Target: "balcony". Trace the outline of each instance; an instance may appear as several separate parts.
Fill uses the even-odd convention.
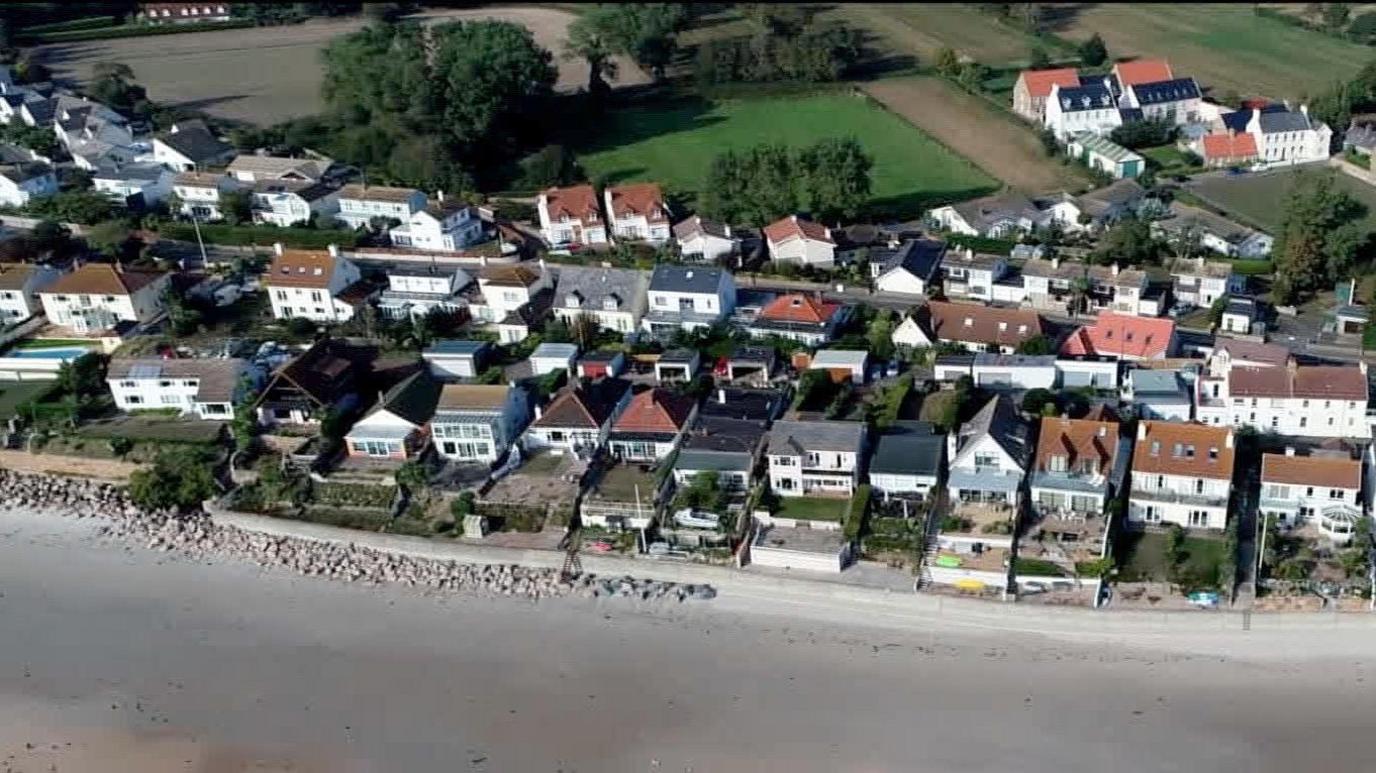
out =
[[[1229,496],[1218,497],[1205,494],[1190,494],[1177,492],[1165,489],[1133,489],[1131,498],[1139,500],[1212,507],[1227,507]]]

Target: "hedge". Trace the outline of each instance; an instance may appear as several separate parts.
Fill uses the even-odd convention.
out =
[[[105,28],[115,26],[116,17],[112,15],[88,17],[58,22],[26,26],[19,32],[19,36],[37,35],[45,33],[52,33]]]
[[[356,232],[349,230],[289,228],[252,226],[234,226],[222,224],[200,225],[201,238],[207,243],[237,246],[270,246],[279,241],[288,248],[323,249],[332,243],[342,248],[356,247],[358,236]],[[195,226],[185,223],[165,223],[160,226],[159,237],[172,240],[196,242]]]
[[[140,25],[136,24],[116,26],[94,29],[82,29],[65,32],[55,32],[28,36],[32,42],[44,44],[86,41],[91,40],[123,38],[247,28],[256,26],[252,20],[237,20],[225,22],[205,22],[192,25]]]
[[[862,484],[855,489],[843,527],[843,535],[848,540],[855,540],[859,538],[862,532],[871,494],[870,484]]]

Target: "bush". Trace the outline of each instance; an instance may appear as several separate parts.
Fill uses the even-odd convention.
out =
[[[847,540],[855,540],[860,538],[864,532],[865,521],[868,513],[871,491],[869,484],[861,484],[854,491],[843,528],[843,534]]]
[[[1036,388],[1026,391],[1022,403],[1022,410],[1026,413],[1034,415],[1041,415],[1045,406],[1050,403],[1054,408],[1056,404],[1055,396],[1049,390],[1042,388]]]
[[[137,37],[243,28],[255,26],[251,20],[234,20],[225,22],[203,22],[192,25],[171,24],[158,26],[150,25],[125,25],[91,29],[82,29],[45,33],[33,36],[32,40],[37,43],[63,43],[105,39]]]
[[[129,497],[136,505],[148,509],[169,509],[186,510],[199,507],[202,502],[214,496],[218,490],[206,455],[183,451],[171,452],[160,452],[151,468],[137,471],[130,476]]]
[[[270,246],[279,242],[288,248],[309,249],[324,249],[333,244],[343,248],[352,248],[357,245],[358,234],[352,230],[340,229],[309,229],[293,227],[287,228],[256,226],[235,226],[224,224],[202,224],[200,228],[201,238],[207,243],[241,246]],[[196,240],[195,227],[189,223],[164,223],[159,228],[160,237],[167,239],[192,242]]]

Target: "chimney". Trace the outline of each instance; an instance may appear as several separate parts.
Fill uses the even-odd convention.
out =
[[[1308,117],[1308,108],[1307,104],[1300,104],[1300,111],[1304,116]]]
[[[726,404],[726,393],[724,388],[719,388],[717,396],[719,404]]]
[[[1053,270],[1058,270],[1060,263],[1060,258],[1057,256],[1053,256],[1051,259],[1051,266]]]
[[[538,421],[542,417],[543,411],[542,407],[539,405],[534,406],[534,418]]]
[[[1106,437],[1107,433],[1107,427],[1101,425],[1098,429],[1098,437]]]
[[[273,246],[274,251],[275,255],[280,256],[284,253],[284,245],[280,242],[276,242]]]
[[[1137,440],[1141,441],[1146,439],[1146,430],[1147,430],[1145,422],[1138,422]]]
[[[1120,272],[1120,265],[1115,261],[1111,267],[1111,271],[1113,276],[1118,276]]]
[[[444,190],[437,190],[437,200],[442,204],[445,200]]]
[[[546,262],[543,257],[539,259],[539,267],[542,274],[546,273]]]
[[[1290,457],[1294,457],[1296,454],[1296,449],[1292,446],[1286,446],[1284,450],[1285,456]]]
[[[340,257],[340,252],[338,246],[332,243],[327,246],[327,251],[331,257],[336,258]]]

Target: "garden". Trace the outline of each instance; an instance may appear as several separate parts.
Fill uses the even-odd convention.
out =
[[[1179,586],[1186,593],[1198,590],[1212,590],[1231,593],[1232,587],[1233,562],[1228,557],[1228,543],[1225,539],[1187,534],[1178,526],[1161,531],[1128,532],[1115,541],[1114,547],[1120,569],[1116,580],[1122,582],[1148,582],[1169,583]]]

